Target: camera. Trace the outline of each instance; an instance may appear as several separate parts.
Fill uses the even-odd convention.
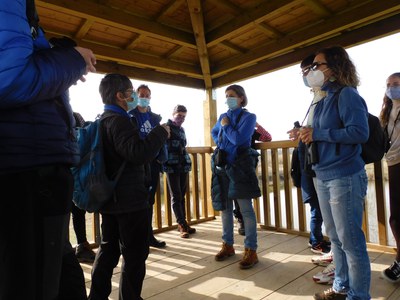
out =
[[[216,147],[214,154],[214,164],[219,167],[222,167],[226,165],[226,152],[224,150],[217,148]]]
[[[315,142],[311,142],[311,143],[306,145],[306,151],[307,163],[310,164],[315,164],[319,162],[319,159],[317,145]]]

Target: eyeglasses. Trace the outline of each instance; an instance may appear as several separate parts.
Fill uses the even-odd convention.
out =
[[[300,73],[300,75],[305,76],[307,76],[308,72],[309,73],[311,66],[309,66],[302,68],[302,69]]]
[[[310,70],[314,71],[318,69],[319,67],[319,66],[323,65],[327,65],[327,63],[323,62],[319,63],[321,62],[314,62],[312,65],[311,63]]]

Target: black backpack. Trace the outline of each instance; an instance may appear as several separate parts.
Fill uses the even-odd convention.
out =
[[[369,113],[368,112],[368,116],[369,136],[367,142],[362,144],[362,150],[361,155],[365,163],[366,164],[373,163],[382,160],[385,153],[386,142],[387,138],[385,136],[384,131],[380,123],[379,118]],[[338,99],[342,88],[335,93],[335,101],[338,106]],[[336,149],[336,153],[338,154],[340,150],[340,144],[337,144]]]

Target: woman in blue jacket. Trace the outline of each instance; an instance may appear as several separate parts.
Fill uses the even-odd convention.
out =
[[[370,263],[366,247],[366,242],[362,227],[362,222],[364,203],[367,187],[367,179],[364,162],[361,156],[361,144],[367,141],[369,134],[367,105],[356,89],[359,82],[355,67],[343,47],[335,46],[317,52],[306,79],[312,88],[320,88],[327,92],[327,96],[316,105],[314,113],[313,127],[301,128],[300,133],[300,138],[308,147],[316,178],[318,198],[327,234],[331,240],[336,269],[332,288],[324,292],[315,294],[314,299],[370,299],[369,291],[370,285]]]
[[[261,196],[257,178],[255,172],[255,168],[258,161],[258,152],[251,148],[251,139],[256,123],[256,115],[251,113],[244,109],[248,102],[246,94],[242,86],[236,85],[232,85],[227,88],[225,92],[228,111],[220,116],[211,133],[214,140],[217,145],[217,150],[212,158],[212,198],[214,209],[221,210],[221,216],[223,228],[222,237],[223,241],[222,248],[215,258],[217,261],[221,261],[235,254],[233,230],[233,199],[236,199],[239,204],[245,226],[245,251],[244,256],[240,263],[240,268],[245,269],[253,267],[258,261],[256,250],[257,246],[256,218],[252,204],[252,198]]]

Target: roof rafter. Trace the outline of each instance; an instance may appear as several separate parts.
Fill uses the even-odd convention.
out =
[[[36,5],[51,8],[55,8],[59,11],[79,16],[86,19],[91,19],[95,21],[100,21],[104,24],[118,28],[147,35],[164,41],[169,41],[191,48],[196,48],[195,42],[191,34],[136,16],[112,8],[89,0],[71,0],[67,1],[59,0],[37,0]]]
[[[201,2],[200,0],[187,0],[188,7],[190,14],[193,30],[197,46],[198,54],[206,88],[211,88],[212,84],[210,70],[210,66],[208,52],[205,38],[204,23]]]
[[[288,52],[293,47],[301,47],[319,41],[323,36],[328,37],[339,33],[346,28],[356,27],[362,24],[370,22],[375,18],[379,18],[383,11],[384,6],[387,12],[400,10],[400,3],[396,0],[385,0],[384,3],[378,3],[374,1],[364,5],[355,7],[339,15],[335,15],[323,22],[319,22],[314,26],[305,28],[287,35],[279,40],[279,44],[274,41],[261,45],[249,52],[239,56],[236,56],[215,67],[212,71],[212,77],[216,78],[223,75],[228,72],[236,69],[246,67],[266,58],[281,55]],[[354,14],[357,14],[357,19],[354,19]]]

